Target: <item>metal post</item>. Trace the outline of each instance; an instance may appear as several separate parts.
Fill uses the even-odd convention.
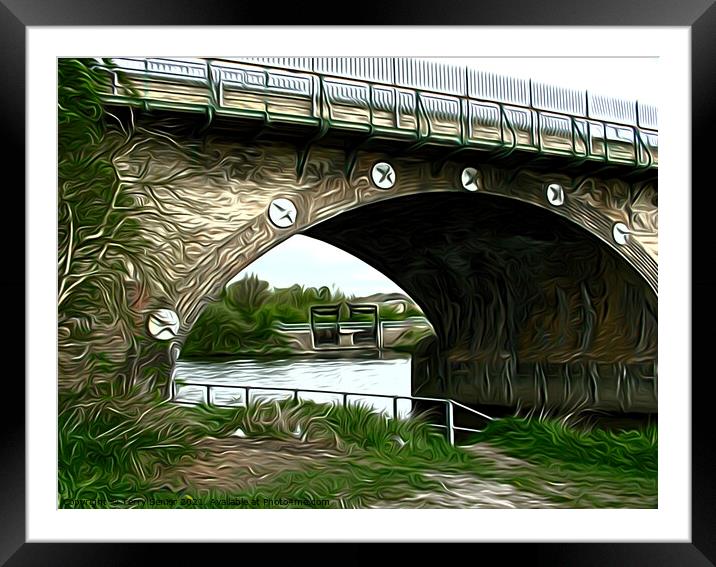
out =
[[[347,407],[347,398],[348,394],[346,393],[344,393],[343,396],[343,406],[344,408]]]
[[[211,386],[207,384],[206,387],[206,392],[207,396],[206,397],[207,405],[211,405]]]
[[[294,392],[293,401],[296,403],[298,403],[299,400],[298,395],[298,389],[295,389]]]
[[[245,387],[244,389],[245,391],[245,395],[246,401],[245,399],[246,406],[248,409],[249,403],[249,393],[250,389],[249,387]]]
[[[393,399],[393,418],[397,420],[398,418],[398,409],[397,405],[398,399],[399,398],[395,397]]]
[[[451,445],[454,445],[454,424],[453,407],[452,402],[448,400],[447,403],[446,414],[446,422],[448,435],[448,439]]]

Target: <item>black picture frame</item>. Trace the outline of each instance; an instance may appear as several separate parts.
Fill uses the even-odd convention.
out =
[[[25,118],[25,42],[27,26],[94,25],[238,25],[281,24],[492,25],[568,25],[690,26],[692,39],[692,180],[697,190],[692,193],[692,302],[693,308],[692,346],[694,363],[692,374],[692,543],[483,544],[477,552],[482,559],[486,553],[499,555],[501,563],[519,561],[533,564],[603,566],[661,565],[704,566],[716,563],[716,483],[712,481],[716,468],[715,430],[712,415],[713,379],[704,366],[710,345],[709,325],[716,315],[712,299],[716,291],[716,281],[710,269],[711,250],[710,227],[714,196],[710,172],[714,135],[711,131],[716,97],[716,40],[716,8],[712,0],[648,1],[607,0],[577,3],[573,0],[464,2],[457,1],[436,3],[414,0],[401,6],[363,1],[351,15],[325,5],[297,3],[276,9],[261,3],[223,3],[218,0],[185,0],[153,2],[138,0],[0,0],[0,55],[3,80],[0,90],[3,133],[10,142],[0,155],[5,180],[16,174],[16,183],[7,182],[5,208],[16,212],[6,213],[4,263],[15,268],[0,282],[6,298],[25,297],[25,250],[17,246],[18,234],[25,234],[24,216],[16,213],[25,210],[24,188]],[[0,565],[122,565],[139,561],[163,564],[184,563],[188,558],[186,546],[104,543],[25,543],[25,442],[24,385],[12,372],[5,381],[6,408],[18,410],[2,412],[0,488]],[[340,555],[354,563],[363,563],[374,555],[364,544],[352,543]],[[11,339],[5,343],[9,354],[21,351],[12,345],[25,338],[24,326],[14,325]],[[9,300],[3,310],[7,320],[21,321],[20,302]],[[234,558],[247,560],[255,547],[242,543],[242,554]],[[318,561],[317,551],[301,550],[301,555]],[[688,187],[662,188],[683,192],[688,198]],[[284,551],[272,551],[269,556],[284,555]]]

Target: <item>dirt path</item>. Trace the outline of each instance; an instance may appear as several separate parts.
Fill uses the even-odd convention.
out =
[[[533,502],[542,501],[546,502],[545,507],[588,508],[593,507],[592,502],[599,501],[599,507],[630,508],[655,508],[659,504],[656,496],[645,495],[639,486],[635,485],[631,493],[625,491],[623,485],[616,486],[609,479],[591,477],[587,480],[567,480],[555,472],[547,472],[533,463],[510,456],[499,448],[487,443],[481,443],[463,448],[479,459],[486,459],[497,473],[517,473],[522,475],[532,471],[535,479],[540,478],[539,489],[540,493]],[[519,501],[521,497],[517,496],[515,501]],[[522,495],[528,494],[523,491]]]
[[[397,501],[380,501],[370,505],[369,508],[554,508],[559,506],[555,503],[543,497],[518,489],[511,485],[491,480],[481,479],[475,475],[467,474],[447,474],[436,472],[423,473],[427,479],[437,481],[441,486],[443,490],[414,494]]]
[[[232,437],[220,439],[209,438],[202,441],[198,447],[199,451],[197,456],[167,471],[167,476],[175,479],[169,487],[174,490],[195,489],[208,489],[233,492],[249,489],[267,481],[283,471],[290,470],[296,471],[308,468],[321,461],[331,461],[343,455],[330,445],[299,440],[257,439],[246,439]]]
[[[206,490],[233,493],[251,489],[271,481],[281,472],[321,468],[329,474],[348,456],[329,444],[289,439],[283,440],[230,437],[221,439],[208,438],[201,442],[197,456],[167,470],[167,477],[173,480],[164,487],[177,492],[188,489],[202,491]],[[365,503],[366,508],[551,508],[559,506],[549,499],[494,479],[485,479],[469,473],[447,473],[436,470],[421,472],[424,479],[437,484],[441,488],[431,491],[421,491],[406,484],[399,498],[382,499],[377,498]],[[507,471],[534,466],[527,462],[510,457],[498,449],[487,444],[478,444],[465,449],[497,471]],[[337,493],[336,498],[344,504],[344,500]]]
[[[446,474],[437,471],[424,473],[425,478],[439,482],[443,490],[418,495],[403,502],[383,502],[380,507],[471,508],[555,508],[559,505],[547,498],[494,479],[485,479],[472,474]],[[497,471],[505,472],[535,468],[531,463],[510,456],[498,448],[486,443],[481,443],[463,447],[468,452]]]
[[[479,459],[483,459],[489,461],[497,470],[507,471],[519,468],[525,469],[534,468],[533,464],[527,461],[510,456],[503,450],[493,445],[486,443],[478,443],[473,445],[463,446],[463,449]]]

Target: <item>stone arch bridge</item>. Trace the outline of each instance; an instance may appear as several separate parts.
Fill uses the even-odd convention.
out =
[[[658,139],[655,108],[639,103],[417,59],[379,58],[258,58],[250,59],[97,59],[95,68],[104,79],[102,97],[108,115],[126,135],[126,142],[111,157],[123,192],[131,196],[150,261],[163,267],[164,277],[140,303],[147,320],[163,308],[177,313],[179,328],[166,347],[174,356],[199,313],[238,271],[293,234],[302,233],[330,242],[378,268],[415,298],[436,330],[436,337],[421,345],[414,357],[414,394],[449,396],[475,406],[537,406],[656,412],[657,308],[657,193]]]

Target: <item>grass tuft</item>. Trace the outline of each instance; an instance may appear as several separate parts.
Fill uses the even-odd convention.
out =
[[[557,463],[581,469],[593,469],[603,471],[620,471],[625,475],[633,475],[649,478],[656,478],[658,465],[658,442],[656,425],[650,425],[639,429],[623,431],[609,431],[601,429],[582,430],[568,425],[557,419],[530,419],[511,417],[492,421],[485,430],[472,438],[473,442],[489,442],[498,446],[514,457],[531,460],[546,465]]]

